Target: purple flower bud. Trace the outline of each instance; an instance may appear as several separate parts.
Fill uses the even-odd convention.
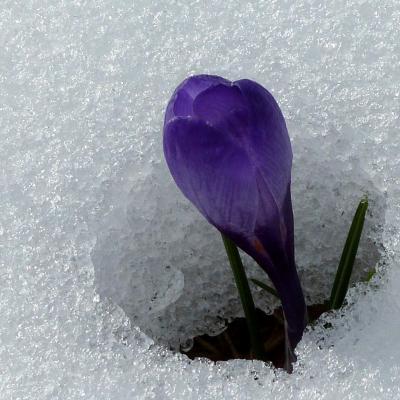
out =
[[[294,250],[293,216],[290,191],[292,156],[291,145],[283,115],[272,95],[260,85],[250,80],[229,81],[217,76],[199,75],[188,78],[177,87],[167,107],[164,125],[164,151],[167,164],[176,183],[185,196],[193,203],[208,221],[237,244],[244,251],[254,258],[269,276],[280,296],[287,323],[287,335],[293,350],[302,336],[306,323],[306,308],[295,265]]]

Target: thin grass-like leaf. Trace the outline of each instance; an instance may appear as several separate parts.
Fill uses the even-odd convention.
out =
[[[250,278],[251,281],[258,286],[264,290],[268,292],[274,296],[279,299],[279,296],[276,290],[273,288],[258,280],[253,278]]]
[[[349,283],[353,268],[365,219],[366,212],[368,207],[368,201],[366,198],[360,201],[352,222],[341,257],[333,286],[330,299],[330,305],[332,309],[338,309],[342,306],[349,287]]]

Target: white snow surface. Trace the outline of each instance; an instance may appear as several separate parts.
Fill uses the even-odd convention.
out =
[[[400,399],[400,269],[400,117],[400,5],[397,0],[319,1],[110,0],[1,0],[0,15],[0,399],[346,399]],[[306,333],[298,348],[299,359],[292,376],[259,362],[239,361],[224,362],[192,361],[168,349],[189,345],[193,335],[223,330],[225,321],[241,314],[237,296],[219,237],[175,187],[162,156],[163,109],[176,85],[187,76],[196,73],[214,73],[230,79],[255,78],[274,94],[286,117],[294,152],[293,183],[297,264],[309,304],[327,298],[349,224],[360,197],[369,195],[370,208],[355,271],[354,281],[360,281],[375,264],[379,271],[371,283],[356,283],[349,295],[347,308],[325,316]],[[255,289],[257,304],[267,311],[277,304]],[[246,258],[248,274],[264,278],[262,271]]]

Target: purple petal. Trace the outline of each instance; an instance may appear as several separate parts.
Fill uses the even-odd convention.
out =
[[[249,160],[245,151],[233,141],[231,136],[225,132],[218,131],[203,121],[190,118],[177,118],[168,123],[164,132],[164,150],[167,162],[172,175],[178,186],[185,195],[200,211],[209,221],[223,231],[230,231],[250,234],[254,228],[258,205],[258,191],[254,177],[254,169]]]
[[[252,129],[249,133],[249,139],[252,145],[254,159],[278,204],[282,204],[286,196],[287,187],[290,182],[291,173],[292,155],[291,146],[284,118],[280,109],[274,98],[267,90],[257,83],[250,80],[239,80],[234,83],[241,91],[246,100],[251,113]]]
[[[197,76],[192,76],[186,79],[177,87],[168,104],[165,116],[165,124],[175,117],[181,116],[181,117],[193,115],[192,103],[198,94],[212,86],[220,84],[232,84],[225,79],[218,76],[210,75],[195,75]]]
[[[177,91],[174,103],[173,102],[172,118],[180,116],[184,117],[185,116],[191,116],[193,113],[192,105],[193,103],[193,99],[190,95],[186,90],[182,89],[182,90]]]
[[[243,96],[239,88],[231,85],[222,84],[218,84],[207,89],[200,93],[195,99],[193,103],[193,110],[195,115],[199,118],[207,122],[214,127],[223,128],[227,128],[226,123],[230,116],[238,110],[246,110],[246,104]]]
[[[215,85],[222,84],[230,85],[231,82],[221,77],[214,75],[209,75],[203,74],[201,75],[197,75],[190,77],[183,82],[182,87],[193,99],[202,92],[210,87]]]
[[[239,87],[248,104],[252,126],[248,133],[249,147],[252,152],[252,158],[264,182],[264,189],[261,193],[269,192],[265,206],[260,209],[260,215],[258,219],[258,235],[262,243],[270,243],[272,236],[266,227],[270,224],[269,215],[262,215],[266,207],[270,205],[270,197],[274,197],[279,220],[278,224],[281,246],[272,246],[277,253],[277,257],[281,259],[283,253],[287,258],[289,264],[294,264],[293,223],[293,219],[290,190],[292,154],[290,141],[283,115],[273,96],[264,88],[255,82],[247,80],[234,81],[235,86]]]

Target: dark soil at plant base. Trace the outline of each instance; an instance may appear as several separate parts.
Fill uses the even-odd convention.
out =
[[[188,351],[180,351],[191,359],[202,358],[207,358],[213,361],[226,361],[232,359],[254,359],[251,353],[249,336],[245,319],[243,318],[236,318],[232,322],[227,324],[227,329],[220,334],[215,336],[203,335],[195,337],[193,347]],[[261,310],[257,309],[258,320],[261,338],[264,344],[264,348],[266,357],[266,361],[270,361],[276,368],[284,368],[285,352],[285,342],[282,308],[280,308],[275,310],[273,314],[268,315]],[[328,306],[319,304],[308,306],[308,313],[309,323],[314,322],[320,315],[328,310]]]

